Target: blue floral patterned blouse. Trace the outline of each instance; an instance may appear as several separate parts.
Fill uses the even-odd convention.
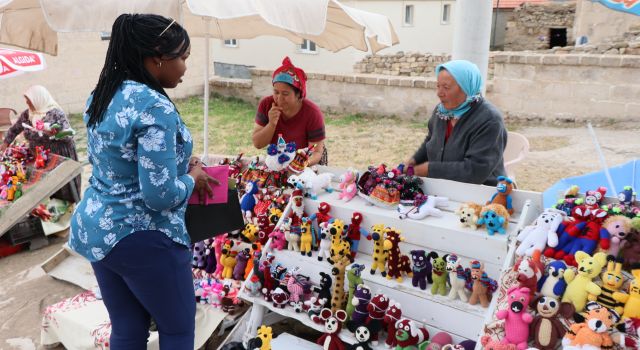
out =
[[[193,146],[191,135],[170,100],[144,84],[132,81],[125,81],[115,94],[105,114],[103,121],[94,127],[88,127],[88,156],[93,168],[90,184],[73,215],[69,243],[71,248],[91,261],[102,260],[120,240],[134,232],[148,230],[159,230],[176,242],[187,246],[191,243],[185,227],[184,216],[187,201],[194,187],[194,179],[186,173]],[[84,119],[86,125],[89,117],[85,112]]]

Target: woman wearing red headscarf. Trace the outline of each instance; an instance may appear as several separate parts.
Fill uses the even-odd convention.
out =
[[[306,98],[306,75],[303,70],[294,66],[289,58],[285,57],[281,67],[275,70],[272,77],[273,95],[264,97],[259,104],[255,119],[256,125],[252,136],[254,147],[261,149],[272,143],[277,143],[278,135],[282,135],[286,142],[295,142],[297,149],[305,148],[315,144],[315,150],[309,161],[309,165],[319,164],[327,165],[327,153],[324,146],[325,130],[323,114],[317,105]]]

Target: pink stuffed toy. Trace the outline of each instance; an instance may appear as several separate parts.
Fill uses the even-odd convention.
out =
[[[340,176],[340,184],[339,186],[342,191],[337,198],[342,199],[348,202],[356,195],[358,190],[357,188],[358,172],[352,169],[348,169],[344,174]]]
[[[271,246],[274,249],[280,250],[284,249],[287,245],[287,243],[284,232],[282,231],[278,228],[271,232],[268,237],[272,239]]]
[[[215,256],[217,261],[216,268],[214,273],[214,277],[219,278],[221,277],[224,267],[220,261],[220,257],[222,256],[222,248],[227,238],[227,234],[226,233],[222,235],[220,235],[215,237],[214,242],[214,248]]]
[[[496,315],[497,319],[505,319],[505,338],[500,342],[503,344],[515,344],[518,350],[523,350],[528,348],[527,342],[529,337],[529,325],[533,320],[533,316],[526,311],[530,302],[530,288],[515,286],[508,289],[507,294],[509,309],[498,311]]]
[[[503,344],[499,342],[495,341],[489,336],[484,335],[481,339],[481,343],[482,345],[484,350],[516,350],[516,346],[511,344]]]

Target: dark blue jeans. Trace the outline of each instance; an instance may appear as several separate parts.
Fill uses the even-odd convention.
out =
[[[191,269],[192,256],[189,249],[172,241],[164,233],[157,231],[140,231],[125,237],[110,251],[104,259],[92,264],[112,325],[110,344],[111,350],[143,350],[147,348],[147,339],[149,335],[150,317],[153,317],[157,324],[161,349],[181,349],[190,350],[194,348],[195,310],[195,299]]]

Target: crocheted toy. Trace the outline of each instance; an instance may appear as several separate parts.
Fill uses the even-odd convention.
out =
[[[372,255],[373,261],[370,272],[373,275],[379,268],[382,276],[385,277],[386,275],[385,267],[387,262],[388,253],[392,246],[391,241],[385,239],[385,234],[388,228],[383,224],[376,224],[372,226],[372,232],[371,236],[373,241],[373,251]]]
[[[271,238],[271,247],[274,249],[281,250],[286,248],[288,243],[286,239],[285,234],[280,228],[278,228],[271,232],[268,237]]]
[[[600,247],[604,250],[608,250],[610,242],[609,232],[601,226],[608,215],[605,210],[596,208],[591,210],[591,215],[589,221],[579,223],[569,227],[565,230],[568,235],[574,237],[569,244],[560,249],[565,255],[562,257],[568,265],[577,266],[577,263],[575,255],[577,251],[582,251],[588,254],[592,254],[595,250],[599,243]]]
[[[494,340],[489,336],[486,335],[481,337],[481,343],[484,350],[516,350],[516,346],[512,344],[504,344],[500,342]],[[442,350],[448,350],[447,346]]]
[[[232,288],[230,284],[225,283],[221,295],[221,307],[222,311],[227,313],[230,315],[234,315],[238,308],[243,305],[243,301],[238,298],[238,288]]]
[[[435,196],[431,195],[417,194],[412,204],[406,205],[401,202],[398,205],[399,218],[402,219],[408,218],[416,220],[420,220],[430,216],[440,217],[443,215],[441,210],[437,208],[448,206],[448,198]]]
[[[633,318],[640,319],[640,265],[636,265],[632,267],[631,272],[634,278],[629,284],[628,294],[622,293],[614,293],[614,298],[615,298],[625,303],[623,317],[626,318]]]
[[[371,338],[371,333],[368,327],[364,325],[362,325],[355,329],[354,334],[357,343],[352,344],[348,348],[348,350],[370,350],[372,349],[369,344],[370,336]]]
[[[620,253],[624,259],[624,267],[628,269],[635,264],[640,263],[640,217],[635,217],[637,218],[632,219],[632,225],[633,229],[630,234],[627,238],[627,243],[622,248]]]
[[[622,260],[616,261],[614,257],[610,255],[607,258],[608,261],[606,269],[602,273],[599,285],[602,293],[596,296],[589,295],[587,300],[596,302],[605,307],[613,310],[622,315],[624,311],[624,295],[614,293],[621,293],[619,292],[625,281],[624,275],[622,273]]]
[[[601,273],[603,267],[607,264],[605,253],[596,253],[593,257],[583,251],[579,251],[574,255],[579,265],[577,276],[573,269],[567,269],[564,274],[565,280],[568,284],[562,299],[563,302],[571,302],[575,307],[577,312],[581,312],[584,308],[587,301],[588,294],[598,296],[601,292],[601,288],[592,281]]]
[[[498,183],[496,187],[497,191],[492,197],[486,204],[499,204],[503,206],[511,216],[514,211],[512,203],[511,193],[513,190],[513,182],[510,178],[503,176],[498,176],[497,179]]]
[[[240,204],[243,215],[248,219],[252,218],[254,208],[257,202],[256,194],[257,194],[259,190],[257,182],[251,181],[246,183],[245,192],[242,196],[240,200]]]
[[[303,183],[306,191],[307,196],[315,200],[322,189],[330,193],[334,190],[331,188],[331,184],[333,177],[333,173],[325,173],[317,174],[312,170],[306,167],[303,172],[299,176]]]
[[[571,303],[561,303],[556,297],[548,297],[542,296],[537,300],[536,307],[538,314],[534,317],[530,327],[531,338],[533,338],[535,348],[542,350],[553,350],[557,348],[558,343],[563,337],[566,331],[564,326],[558,317],[570,318],[576,310]]]
[[[476,203],[470,202],[466,202],[461,205],[454,213],[459,216],[461,225],[463,227],[468,227],[474,230],[478,228],[477,222],[481,213],[482,209],[482,205]]]
[[[562,259],[566,253],[564,249],[570,249],[571,246],[575,237],[569,234],[567,229],[579,223],[588,221],[591,217],[591,211],[582,205],[576,205],[572,210],[569,217],[564,221],[557,231],[559,234],[558,244],[555,248],[549,247],[545,249],[544,254],[546,257],[553,258],[557,260]]]
[[[293,303],[302,302],[305,294],[305,290],[311,291],[311,285],[307,277],[299,274],[295,274],[300,268],[296,268],[293,272],[287,274],[285,278],[286,282],[286,287],[290,295],[289,300]]]
[[[276,287],[275,289],[269,292],[269,296],[272,302],[274,308],[279,308],[284,309],[287,304],[288,304],[289,300],[289,294],[279,287]]]
[[[327,299],[323,299],[314,297],[311,297],[311,298],[303,303],[303,310],[306,310],[307,313],[310,318],[314,316],[315,315],[319,315],[321,311],[327,303],[328,301]]]
[[[600,208],[602,200],[607,192],[607,187],[599,187],[595,190],[589,190],[585,193],[584,204],[587,208],[592,210],[598,208]]]
[[[355,305],[351,302],[354,296],[355,291],[357,286],[363,283],[361,276],[361,272],[364,270],[365,266],[361,264],[353,264],[347,272],[348,290],[348,294],[346,310],[347,314],[347,319],[350,319],[352,314],[355,309]]]
[[[451,289],[448,296],[449,299],[454,300],[458,298],[465,303],[468,302],[468,297],[466,285],[471,283],[470,269],[465,270],[460,263],[458,256],[454,254],[450,254],[446,259],[446,267],[449,277],[449,282],[451,286]]]
[[[244,290],[249,294],[254,297],[256,297],[260,295],[262,286],[260,282],[259,278],[257,275],[253,275],[249,280],[245,281],[244,286]]]
[[[192,266],[194,268],[200,268],[198,269],[204,268],[206,264],[206,260],[205,251],[206,249],[204,241],[200,241],[193,244],[192,253],[193,257]]]
[[[249,248],[239,251],[236,257],[236,263],[233,269],[233,273],[232,275],[233,279],[241,281],[244,280],[245,270],[246,266],[248,262],[251,257]]]
[[[432,267],[432,274],[433,284],[431,290],[431,294],[435,295],[439,294],[443,296],[446,296],[448,292],[447,285],[448,277],[446,269],[446,260],[449,254],[446,254],[440,258],[436,252],[430,252],[429,257],[433,259]]]
[[[214,242],[213,244],[215,256],[217,261],[216,266],[214,273],[214,278],[221,278],[224,267],[221,263],[220,259],[222,255],[223,246],[227,239],[228,233],[214,237]]]
[[[411,257],[413,264],[412,270],[413,274],[412,279],[412,285],[415,287],[420,287],[420,289],[425,290],[428,283],[433,283],[432,274],[432,267],[430,259],[437,257],[437,253],[431,252],[428,256],[424,250],[411,250]]]
[[[479,302],[484,308],[488,307],[493,293],[497,288],[497,282],[489,277],[484,270],[484,264],[476,260],[470,262],[471,268],[471,277],[473,281],[471,290],[472,292],[469,299],[469,304],[475,305]]]
[[[386,278],[389,279],[395,278],[399,282],[403,281],[402,275],[405,274],[412,278],[412,274],[409,257],[400,253],[399,243],[404,240],[399,231],[395,229],[388,229],[386,233],[386,239],[384,245],[386,246],[390,246],[388,255],[387,268],[387,274]]]
[[[246,280],[249,276],[252,270],[253,270],[253,266],[255,258],[259,259],[262,255],[262,244],[258,242],[254,242],[256,243],[252,243],[250,248],[249,255],[250,253],[250,258],[247,263],[244,272],[244,279]]]
[[[296,146],[295,142],[286,143],[281,134],[278,135],[278,140],[276,144],[270,144],[267,148],[267,155],[265,159],[265,164],[270,170],[275,171],[280,171],[286,169],[293,159],[295,155],[296,151]]]
[[[396,323],[396,331],[395,336],[397,344],[395,350],[411,350],[416,348],[423,349],[428,345],[429,337],[429,332],[423,327],[411,320],[404,318]]]
[[[615,311],[609,310],[595,302],[591,302],[586,305],[587,314],[583,323],[579,323],[573,324],[567,332],[562,340],[563,349],[569,350],[586,349],[603,349],[612,348],[614,344],[608,330],[619,321],[620,317]]]
[[[477,222],[478,225],[484,225],[489,235],[494,235],[495,233],[504,234],[507,232],[505,230],[508,225],[509,215],[506,209],[502,205],[498,204],[489,204],[484,206],[481,212],[480,218]]]
[[[325,308],[321,312],[319,316],[313,316],[312,319],[314,322],[324,324],[325,333],[316,341],[317,344],[322,346],[323,350],[344,350],[345,346],[339,337],[339,334],[342,328],[343,322],[345,322],[347,316],[345,310],[337,310],[335,313],[330,310]]]
[[[320,240],[318,254],[318,261],[322,261],[324,257],[325,258],[330,259],[331,243],[331,235],[329,229],[329,222],[324,222],[319,224],[320,236]]]
[[[349,168],[345,173],[340,176],[340,183],[339,188],[342,190],[338,197],[338,198],[347,202],[351,200],[356,195],[358,191],[357,186],[357,182],[359,175],[358,171],[353,169]]]
[[[541,279],[538,282],[538,289],[541,295],[548,297],[562,298],[566,288],[567,284],[564,279],[564,273],[567,268],[567,266],[565,262],[561,260],[556,260],[547,264],[545,268],[545,272]]]
[[[312,144],[307,148],[297,150],[293,159],[287,168],[288,171],[295,174],[299,174],[306,170],[309,163],[309,160],[313,153],[315,149],[316,145]]]
[[[442,350],[443,347],[448,344],[452,344],[453,340],[450,334],[445,332],[438,332],[432,337],[431,338],[426,350]]]
[[[300,234],[294,232],[291,228],[291,219],[285,219],[282,224],[280,228],[284,233],[286,241],[288,242],[288,250],[299,252],[300,244]]]
[[[350,319],[347,323],[347,328],[353,332],[359,325],[364,325],[369,314],[368,310],[368,306],[371,300],[372,296],[371,291],[369,287],[363,284],[358,284],[353,294],[353,297],[348,300],[348,304],[355,307],[350,317]]]
[[[502,341],[503,344],[515,344],[518,350],[522,350],[527,349],[527,342],[529,335],[529,325],[533,319],[532,315],[526,312],[530,301],[530,288],[514,286],[507,290],[508,309],[504,310],[499,310],[496,314],[496,318],[500,320],[505,320],[505,337]]]
[[[331,308],[334,312],[338,310],[344,310],[345,305],[346,301],[345,286],[345,268],[350,262],[347,257],[344,257],[339,260],[335,262],[331,272],[334,279],[334,282],[332,290]]]
[[[260,346],[259,350],[271,350],[272,330],[272,329],[273,328],[262,325],[257,331],[256,338],[260,338]],[[254,350],[252,349],[247,349],[250,350]]]
[[[258,232],[259,231],[258,226],[252,223],[247,223],[244,228],[241,232],[243,239],[246,242],[252,242],[256,241]]]
[[[311,251],[311,247],[313,239],[311,220],[305,217],[302,221],[302,224],[300,230],[300,251],[303,256],[306,255],[310,257],[312,255]]]
[[[552,247],[556,247],[558,243],[558,235],[557,230],[561,225],[566,215],[564,212],[556,209],[549,208],[544,210],[542,214],[535,220],[533,224],[525,227],[517,236],[517,240],[521,242],[516,250],[516,254],[520,256],[525,255],[532,256],[534,250],[544,251],[546,246]]]
[[[518,273],[517,280],[520,286],[529,288],[530,294],[530,299],[533,300],[537,288],[538,280],[542,277],[544,270],[544,265],[540,260],[541,254],[539,250],[535,250],[532,257],[524,256],[519,258],[514,266],[513,270]]]
[[[334,264],[338,260],[345,258],[351,259],[350,246],[349,242],[343,239],[343,235],[345,228],[343,221],[336,218],[334,221],[330,223],[329,230],[331,235],[331,239],[330,258],[327,259],[330,264]]]
[[[331,207],[328,203],[324,202],[320,202],[318,209],[318,212],[314,213],[311,217],[311,218],[316,220],[318,225],[327,222],[332,218],[330,214]]]
[[[36,157],[34,162],[34,166],[39,169],[40,168],[44,168],[46,164],[46,162],[48,158],[48,150],[45,150],[43,146],[36,146],[35,151],[36,149]]]
[[[370,302],[367,307],[368,315],[367,319],[365,323],[370,329],[371,333],[372,344],[376,346],[378,345],[379,333],[383,328],[384,324],[383,323],[385,314],[390,302],[389,298],[382,294],[377,294],[372,297]]]
[[[291,211],[289,215],[291,230],[295,233],[299,234],[299,228],[302,223],[302,218],[306,216],[304,210],[304,205],[303,198],[304,200],[303,191],[299,189],[295,189],[292,193],[290,201],[291,203]]]
[[[616,215],[612,216],[609,216],[604,222],[602,227],[609,233],[610,239],[610,245],[608,253],[614,256],[618,256],[621,249],[627,242],[627,236],[631,230],[632,226],[632,220],[625,216],[621,215]]]
[[[612,203],[607,206],[603,206],[603,209],[607,209],[610,215],[623,215],[632,218],[636,216],[640,213],[640,208],[635,205],[636,199],[636,193],[631,186],[625,186],[622,192],[618,193],[618,197],[619,203]]]
[[[387,333],[387,337],[385,343],[387,347],[392,348],[397,345],[397,341],[395,337],[396,331],[396,324],[401,318],[402,314],[401,305],[398,303],[391,300],[387,309],[385,313],[384,320],[384,328]]]
[[[331,298],[332,279],[331,275],[323,272],[319,272],[320,276],[320,283],[319,287],[314,287],[314,291],[318,293],[318,299],[324,299],[325,301],[323,308],[330,308],[331,304],[332,296]]]
[[[371,235],[363,228],[362,229],[361,225],[363,218],[362,214],[358,212],[353,212],[351,222],[346,229],[346,238],[350,244],[350,252],[352,261],[355,259],[358,249],[360,239],[363,234],[368,240],[372,239]]]
[[[231,279],[233,276],[233,271],[235,266],[237,262],[235,258],[237,251],[232,251],[231,249],[234,245],[233,241],[227,240],[223,246],[222,253],[220,259],[220,263],[223,267],[223,272],[222,270],[221,278],[226,279]]]

